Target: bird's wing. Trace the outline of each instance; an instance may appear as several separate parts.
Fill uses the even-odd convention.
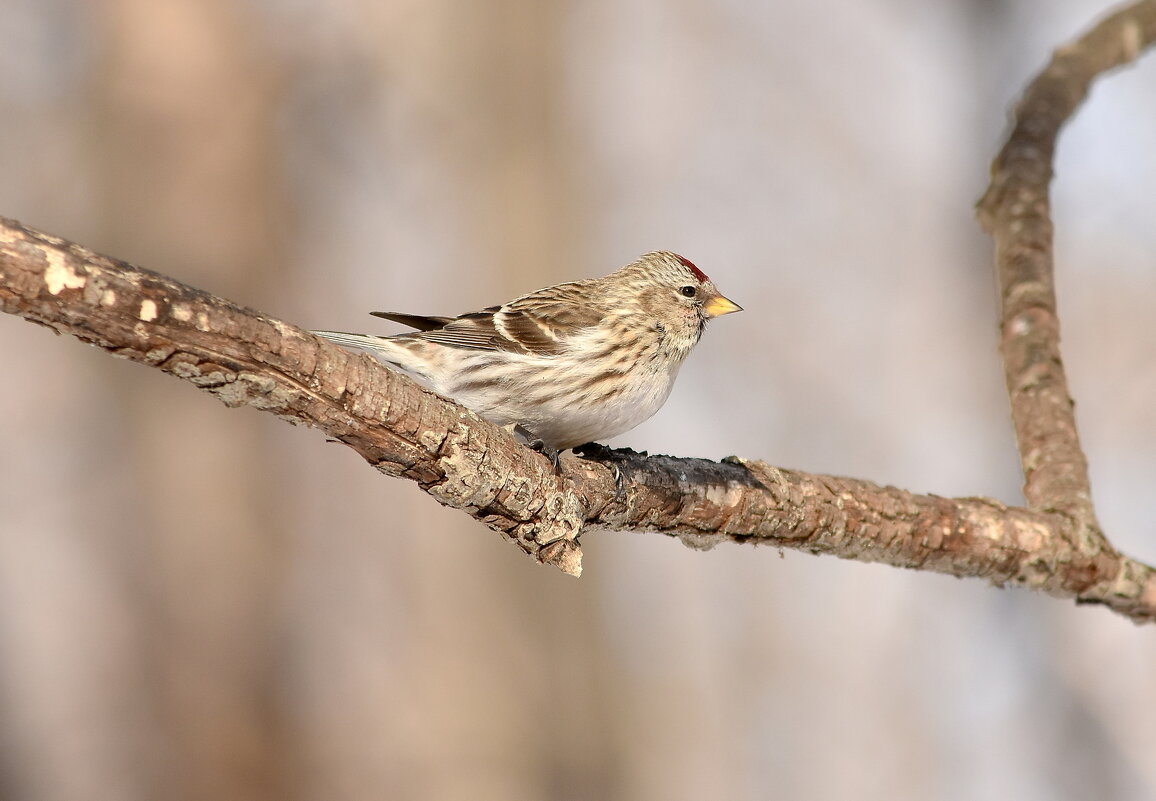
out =
[[[379,312],[370,312],[371,315],[392,321],[422,331],[427,331],[441,328],[452,322],[454,318],[449,317],[414,315],[401,313]]]
[[[596,325],[602,320],[604,312],[591,302],[590,294],[576,289],[577,284],[562,284],[522,296],[502,306],[492,307],[456,318],[439,328],[427,330],[411,336],[444,345],[468,349],[497,350],[538,355],[557,355],[564,350],[569,339],[581,331]]]
[[[570,285],[563,285],[519,298],[506,305],[495,316],[495,325],[512,349],[543,355],[556,355],[564,350],[570,340],[584,330],[599,325],[605,313],[593,303],[591,297],[568,290]]]
[[[417,340],[424,340],[452,347],[477,350],[499,350],[499,337],[494,327],[493,320],[494,313],[501,307],[491,307],[481,311],[467,314],[452,319],[442,327],[424,331],[416,334],[400,335]]]

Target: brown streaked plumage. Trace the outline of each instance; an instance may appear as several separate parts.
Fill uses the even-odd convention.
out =
[[[666,400],[682,362],[697,343],[708,319],[742,309],[719,293],[710,279],[687,259],[667,251],[651,252],[608,276],[555,285],[518,297],[508,303],[455,317],[425,316],[391,312],[371,312],[376,316],[415,328],[414,332],[383,336],[326,331],[313,332],[337,343],[364,349],[386,362],[424,379],[434,390],[456,400],[491,421],[507,426],[552,452],[624,433],[653,415]]]

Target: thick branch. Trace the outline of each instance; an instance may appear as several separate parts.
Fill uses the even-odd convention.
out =
[[[994,237],[1001,298],[1001,349],[1025,481],[1024,494],[1030,509],[1062,512],[1081,524],[1083,547],[1092,552],[1107,545],[1095,520],[1085,457],[1078,440],[1073,407],[1060,354],[1053,263],[1053,235],[1048,192],[1057,137],[1060,129],[1083,100],[1094,77],[1133,60],[1156,39],[1156,0],[1144,0],[1111,15],[1075,42],[1057,50],[1047,68],[1030,83],[1015,111],[1015,124],[1007,142],[992,164],[992,183],[977,207],[982,225]]]
[[[361,354],[350,353],[293,326],[173,281],[0,218],[0,307],[129,359],[153,366],[203,388],[230,406],[249,406],[318,428],[351,447],[382,472],[412,479],[443,504],[465,510],[538,559],[575,574],[580,571],[579,533],[587,526],[663,532],[700,548],[724,540],[791,548],[1042,589],[1057,596],[1104,603],[1138,621],[1156,620],[1156,572],[1105,547],[1092,554],[1080,547],[1070,517],[1005,508],[994,501],[923,496],[855,480],[808,475],[732,458],[721,463],[613,451],[597,460],[565,456],[558,475],[545,458],[517,444],[508,433]]]

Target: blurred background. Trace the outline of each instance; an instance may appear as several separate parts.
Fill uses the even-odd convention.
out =
[[[833,0],[760,3],[753,0],[420,0],[5,0],[0,45],[0,213],[302,325],[393,332],[370,309],[458,314],[555,282],[605,273],[654,248],[688,255],[748,311],[714,323],[660,415],[612,444],[686,456],[743,455],[786,467],[866,478],[916,491],[1020,501],[1020,479],[998,358],[990,246],[972,217],[1014,98],[1051,52],[1107,10],[1094,0]],[[581,580],[535,565],[483,527],[312,433],[250,410],[232,411],[188,385],[5,315],[0,322],[0,797],[41,801],[705,799],[1152,799],[1156,794],[1156,636],[1103,610],[930,574],[732,545],[701,554],[659,535],[588,532]],[[1151,483],[1156,471],[1156,192],[1156,55],[1102,83],[1062,139],[1054,194],[1065,350],[1102,523],[1122,550],[1156,562]]]

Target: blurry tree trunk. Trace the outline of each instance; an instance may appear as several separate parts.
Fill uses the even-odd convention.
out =
[[[563,107],[566,4],[509,0],[480,4],[438,0],[421,4],[420,14],[404,7],[380,13],[375,52],[400,93],[421,98],[425,121],[435,132],[421,157],[457,178],[445,200],[447,219],[459,221],[458,238],[472,249],[457,272],[478,297],[502,299],[522,287],[552,283],[577,272],[574,238],[566,222],[582,215],[568,172]],[[547,797],[561,780],[575,797],[599,797],[607,779],[593,767],[613,763],[600,709],[608,707],[607,688],[597,686],[600,639],[588,624],[598,618],[594,596],[582,597],[591,608],[571,625],[555,626],[561,613],[531,584],[515,580],[519,566],[511,560],[479,574],[468,561],[444,560],[445,544],[423,541],[411,567],[423,602],[413,610],[412,631],[423,660],[404,665],[410,690],[430,699],[429,710],[409,741],[393,743],[394,752],[424,768],[409,774],[424,776],[427,784],[398,788],[413,798],[468,798],[490,801]],[[463,593],[476,598],[480,614],[496,616],[492,626],[504,633],[502,643],[474,643],[474,623],[455,612]],[[454,770],[440,769],[446,755],[434,744],[452,739],[471,743],[456,755]],[[409,239],[405,248],[420,251],[429,246],[420,230],[411,232],[390,224],[392,237]],[[405,500],[415,520],[427,519],[426,498],[407,493]],[[541,735],[528,741],[521,734],[527,726]],[[561,691],[567,685],[584,687],[582,695]],[[494,659],[483,655],[493,648],[509,656]],[[468,529],[469,521],[453,520],[452,529]],[[407,302],[383,298],[373,302],[387,305]],[[510,673],[513,664],[522,664],[527,671]]]
[[[281,553],[276,476],[261,470],[262,429],[239,417],[223,421],[200,399],[136,375],[112,385],[119,413],[134,420],[148,434],[120,444],[118,469],[132,486],[132,506],[120,510],[123,530],[140,534],[121,567],[138,594],[131,627],[149,632],[137,656],[156,682],[141,689],[157,731],[155,759],[165,766],[155,798],[255,801],[285,797],[279,784],[282,734],[275,714],[271,612]],[[94,16],[106,43],[90,111],[100,217],[98,239],[110,247],[243,299],[269,295],[282,263],[279,201],[283,198],[272,148],[278,84],[250,31],[245,5],[226,0],[111,0]],[[150,769],[149,760],[139,760],[126,770]],[[212,498],[209,504],[188,502],[193,498]]]

